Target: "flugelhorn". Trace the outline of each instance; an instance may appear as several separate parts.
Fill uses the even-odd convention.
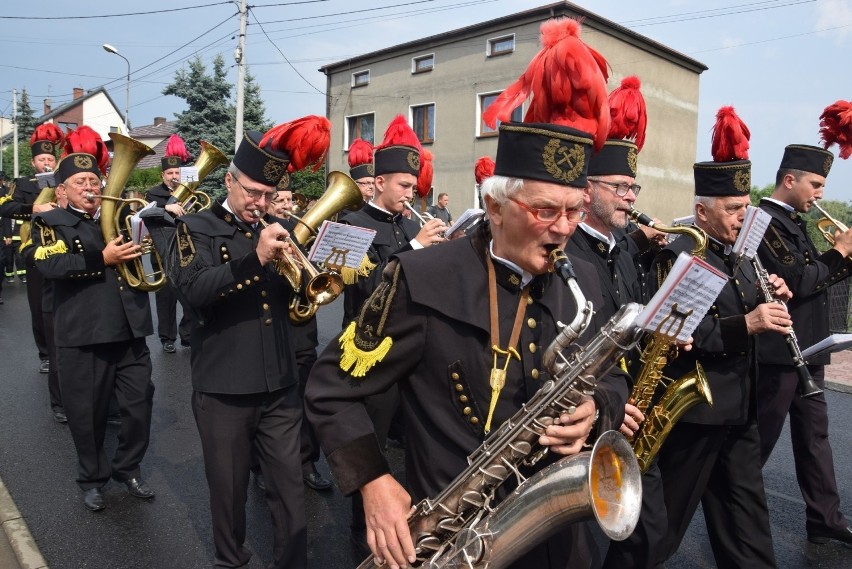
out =
[[[421,227],[425,225],[429,221],[435,217],[425,211],[421,213],[416,210],[411,204],[410,202],[405,202],[405,207],[410,210],[413,215],[419,220]]]
[[[202,150],[194,165],[198,173],[198,179],[192,182],[180,183],[172,193],[172,198],[175,202],[179,203],[186,213],[196,212],[207,209],[211,206],[212,201],[209,195],[197,189],[199,185],[209,173],[217,168],[228,164],[229,160],[219,149],[210,143],[202,140],[200,144]]]
[[[316,235],[319,228],[325,220],[330,219],[344,209],[359,210],[364,204],[363,198],[357,185],[351,177],[341,171],[330,171],[326,178],[327,187],[321,198],[307,211],[301,216],[291,216],[298,222],[292,233],[302,246],[309,247]]]
[[[144,156],[154,154],[153,150],[145,144],[126,136],[116,133],[109,134],[114,146],[114,154],[107,182],[100,195],[87,194],[87,199],[101,199],[100,227],[105,243],[112,241],[121,233],[128,237],[132,234],[131,223],[132,215],[123,215],[122,205],[135,205],[141,208],[148,204],[142,199],[120,197],[131,174],[136,165]],[[142,256],[116,266],[116,270],[125,280],[130,287],[143,291],[155,291],[166,284],[165,266],[149,235],[141,240]],[[145,265],[146,258],[151,266],[150,272]]]
[[[705,257],[708,238],[705,232],[697,227],[685,225],[669,226],[655,221],[647,215],[640,212],[631,206],[628,217],[638,224],[647,226],[663,233],[680,234],[688,235],[694,240],[695,244],[692,254],[701,258]]]
[[[285,252],[274,263],[279,274],[288,280],[295,293],[289,307],[289,318],[295,323],[301,323],[314,316],[319,307],[335,300],[343,292],[344,284],[341,276],[333,271],[326,271],[320,272],[302,252],[298,245],[289,236],[282,239],[293,251],[292,255]],[[252,216],[264,227],[268,226],[261,211],[256,209],[251,212]],[[307,282],[303,288],[302,270],[307,276]],[[308,304],[304,306],[301,301],[302,294]]]
[[[814,200],[813,206],[824,216],[817,221],[817,227],[830,247],[834,247],[835,243],[835,231],[845,232],[848,231],[848,227],[844,224],[829,214]],[[852,260],[852,255],[848,257]],[[830,230],[834,227],[834,231]]]

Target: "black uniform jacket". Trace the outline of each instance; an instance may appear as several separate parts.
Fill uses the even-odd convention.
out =
[[[113,267],[105,267],[102,252],[105,244],[99,224],[87,214],[70,209],[57,208],[34,216],[33,240],[35,265],[45,278],[53,280],[55,341],[57,346],[68,347],[107,343],[145,337],[153,333],[151,314],[148,293],[131,288]]]
[[[148,189],[145,195],[148,202],[155,201],[158,207],[164,208],[167,204],[171,194],[169,189],[166,185],[161,183]]]
[[[217,202],[210,209],[180,217],[177,221],[176,256],[179,267],[172,272],[183,299],[200,313],[202,322],[193,321],[191,366],[193,388],[197,391],[222,394],[252,394],[276,391],[294,384],[298,379],[287,323],[289,302],[293,292],[287,281],[277,273],[271,265],[261,265],[255,251],[258,237],[252,229]],[[270,223],[284,221],[266,215],[265,220]]]
[[[27,221],[31,219],[32,213],[32,206],[41,191],[37,184],[35,178],[20,177],[15,179],[14,183],[14,187],[10,194],[0,199],[0,217]]]
[[[764,199],[759,206],[773,217],[758,252],[766,270],[783,278],[794,295],[787,305],[799,343],[802,350],[829,336],[829,305],[827,288],[832,284],[848,277],[852,264],[835,249],[819,254],[807,233],[805,220],[798,214],[789,212],[777,204]],[[760,344],[759,363],[794,365],[783,336],[774,334],[762,334]],[[830,363],[830,355],[807,358],[808,364],[823,365]]]
[[[369,275],[346,287],[344,301],[344,324],[355,319],[362,304],[372,293],[381,281],[382,271],[393,254],[411,250],[410,241],[418,234],[420,229],[417,223],[401,215],[384,212],[366,203],[362,209],[348,214],[340,222],[376,230],[376,234],[367,254],[371,263],[376,265]]]
[[[400,254],[385,270],[385,278],[359,316],[355,344],[370,350],[371,338],[378,347],[392,341],[386,355],[360,378],[341,369],[341,337],[329,344],[314,367],[307,386],[306,408],[342,492],[350,494],[369,481],[389,471],[361,398],[386,391],[392,384],[399,383],[407,432],[406,473],[408,488],[416,500],[439,493],[467,466],[466,457],[482,443],[491,394],[489,377],[493,362],[489,329],[489,296],[485,259],[488,243],[481,230],[474,235],[425,249]],[[499,396],[491,430],[495,430],[527,401],[549,376],[541,367],[542,353],[557,333],[557,321],[570,322],[577,310],[572,297],[559,277],[548,274],[534,279],[517,347],[523,361],[511,360],[504,386]],[[620,424],[629,387],[626,376],[616,371],[603,380],[594,394],[600,413],[599,432]],[[501,346],[507,345],[521,293],[519,276],[495,261]],[[593,268],[579,259],[574,263],[580,285],[599,309],[601,300]],[[601,322],[594,322],[577,344],[584,343],[597,332]]]
[[[713,400],[713,408],[700,402],[685,413],[681,421],[691,423],[714,425],[738,425],[747,423],[754,408],[750,405],[757,375],[755,347],[756,337],[747,335],[745,316],[760,302],[756,278],[752,265],[744,261],[725,285],[714,303],[693,333],[693,346],[690,352],[681,351],[663,370],[664,376],[675,379],[695,370],[697,360],[704,367]],[[688,236],[682,235],[660,252],[655,261],[655,276],[666,276],[679,252],[691,253],[695,242]],[[724,252],[723,246],[711,239],[708,244],[706,256],[707,262],[727,275],[732,276],[732,263]]]

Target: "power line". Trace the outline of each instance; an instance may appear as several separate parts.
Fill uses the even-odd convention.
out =
[[[152,15],[182,11],[213,7],[232,3],[231,0],[208,4],[158,10],[143,12],[138,12],[115,14],[108,14],[81,16],[72,15],[60,16],[0,16],[0,19],[23,20],[71,20],[109,18],[148,15]]]
[[[289,60],[283,52],[273,41],[266,32],[261,23],[257,19],[252,10],[251,12],[252,18],[259,27],[269,42],[278,52],[296,74],[308,85],[321,95],[325,93],[315,86],[305,77],[301,73]]]

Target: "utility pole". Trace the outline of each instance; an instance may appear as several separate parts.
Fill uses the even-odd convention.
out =
[[[234,151],[238,148],[243,136],[244,87],[245,75],[245,42],[247,22],[247,9],[246,0],[241,0],[240,9],[240,24],[239,41],[238,46],[235,50],[234,57],[237,64],[238,70],[236,101],[235,144]]]
[[[18,153],[18,132],[17,109],[17,92],[14,88],[12,92],[13,95],[12,104],[13,142],[13,178],[17,179],[19,176],[19,167],[18,162],[19,158]]]

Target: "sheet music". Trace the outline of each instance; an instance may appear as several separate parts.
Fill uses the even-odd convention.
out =
[[[833,334],[819,342],[801,351],[804,358],[809,358],[816,355],[821,355],[828,354],[843,350],[852,347],[852,334]]]
[[[180,182],[185,184],[198,181],[198,168],[194,166],[184,166],[180,168]]]
[[[471,208],[463,212],[455,222],[446,230],[445,235],[449,238],[455,232],[467,224],[477,217],[485,215],[485,211],[479,208]]]
[[[637,324],[643,328],[652,332],[658,329],[664,321],[661,331],[675,336],[678,341],[686,342],[716,299],[728,280],[727,276],[701,259],[685,253],[681,253],[660,288],[637,318]],[[676,328],[683,322],[679,332]]]
[[[320,228],[315,241],[308,256],[309,260],[315,263],[321,263],[330,268],[336,266],[358,269],[377,232],[371,229],[333,222],[325,220]]]
[[[140,215],[144,211],[156,206],[156,202],[152,201],[138,211],[132,216],[130,221],[131,229],[131,239],[134,244],[139,245],[145,237],[150,234]]]
[[[757,252],[763,237],[770,223],[771,219],[771,215],[759,208],[752,206],[748,206],[744,217],[743,224],[736,241],[731,251],[740,258],[752,259]]]
[[[49,187],[55,187],[55,173],[51,171],[47,172],[38,173],[34,176],[36,176],[37,185],[39,189],[43,189]]]

